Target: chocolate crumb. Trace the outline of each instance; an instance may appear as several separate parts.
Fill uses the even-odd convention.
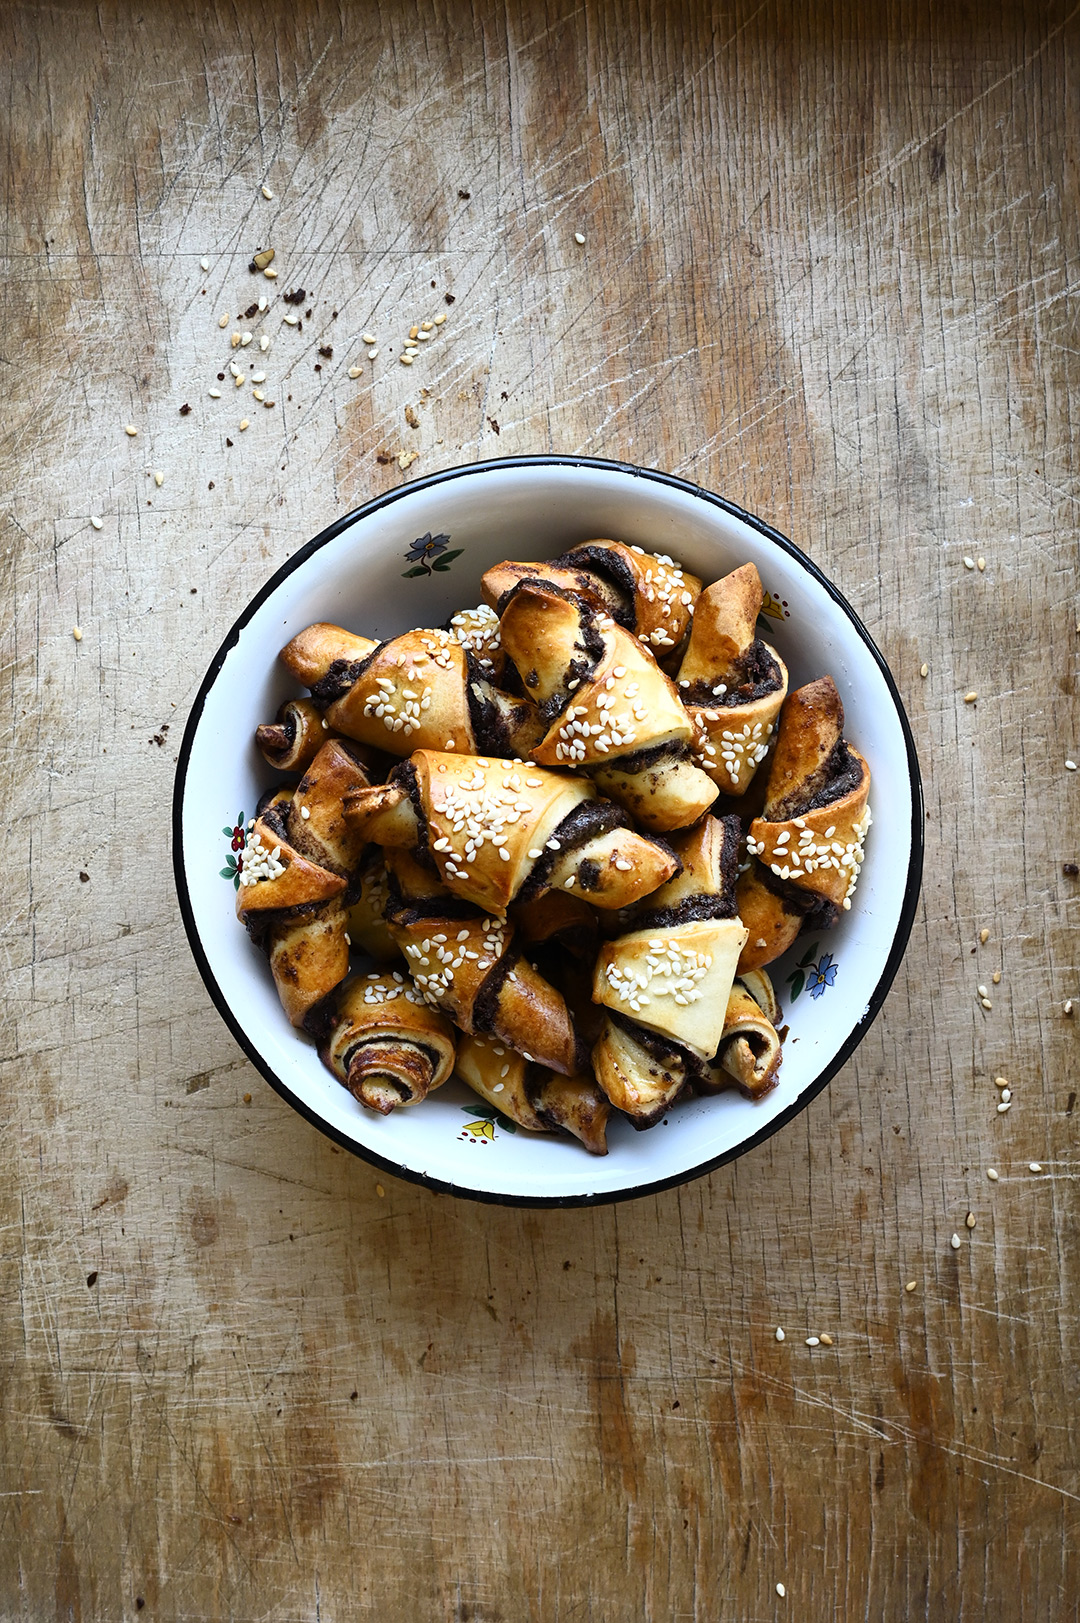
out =
[[[135,1601],[136,1609],[141,1611],[145,1605],[145,1599],[141,1596],[137,1596]]]
[[[382,453],[378,453],[376,457],[377,464],[386,465],[390,464],[393,460],[392,456]]]
[[[492,430],[496,435],[500,435],[500,426],[497,420],[493,417],[488,417],[487,421]]]
[[[322,368],[320,363],[316,363],[314,366],[314,371],[321,374]]]
[[[208,482],[208,489],[212,490],[215,488],[215,484],[212,480]]]
[[[319,355],[326,359],[331,359],[333,355],[333,350],[331,345],[324,345],[319,347]]]
[[[233,447],[233,442],[230,438],[226,438],[226,443],[225,441],[227,447]]]
[[[306,291],[302,287],[283,295],[284,301],[289,304],[298,306],[302,304],[306,297]]]
[[[184,416],[188,415],[191,410],[190,404],[184,403],[179,409],[179,415]]]
[[[1065,862],[1062,866],[1062,870],[1063,874],[1070,877],[1074,877],[1080,874],[1080,866],[1074,862]]]
[[[354,1389],[350,1394],[350,1401],[356,1401],[358,1398],[358,1391]]]
[[[216,375],[218,381],[224,381],[225,377],[225,373],[220,373]]]
[[[88,1288],[92,1288],[98,1280],[98,1271],[91,1271],[86,1278],[86,1284]]]
[[[464,200],[470,200],[471,196],[470,191],[459,189],[457,194],[459,199]]]
[[[89,882],[90,877],[87,871],[80,871],[79,876],[80,881],[84,883]]]
[[[197,595],[198,588],[192,587],[190,590],[190,595]]]
[[[259,308],[257,302],[248,306],[244,313],[246,319],[251,319],[259,313]]]
[[[452,305],[455,301],[455,297],[452,293],[447,293],[443,296],[447,305]]]
[[[311,319],[313,312],[312,308],[307,308],[304,313],[305,315],[305,319]]]

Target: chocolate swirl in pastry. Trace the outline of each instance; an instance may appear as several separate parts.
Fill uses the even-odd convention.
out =
[[[364,845],[343,819],[343,799],[346,792],[367,785],[367,775],[346,740],[334,739],[323,746],[294,791],[275,791],[265,798],[246,846],[236,901],[237,912],[253,939],[266,950],[281,1003],[291,1023],[300,1026],[311,1008],[320,1001],[349,973],[348,884]]]
[[[781,1039],[776,1029],[781,1013],[769,977],[759,970],[736,979],[729,996],[723,1030],[716,1058],[696,1080],[697,1091],[708,1094],[721,1091],[735,1083],[748,1098],[759,1099],[775,1088],[782,1057]]]
[[[279,709],[274,723],[258,726],[255,735],[256,744],[269,764],[279,770],[303,772],[329,737],[328,729],[324,728],[320,711],[309,699],[288,699]]]
[[[309,1018],[307,1025],[319,1039],[319,1057],[359,1103],[384,1115],[399,1107],[417,1104],[452,1075],[455,1059],[455,1035],[449,1022],[421,998],[407,977],[400,973],[380,974],[357,975],[342,985]]]
[[[657,652],[658,656],[678,647],[684,638],[701,591],[701,581],[688,574],[667,555],[647,554],[642,548],[611,540],[592,540],[581,543],[554,560],[539,563],[505,562],[487,571],[481,580],[485,601],[501,613],[515,587],[525,580],[540,582],[581,595]]]
[[[502,691],[489,677],[480,661],[491,663],[487,654],[473,653],[477,629],[472,619],[458,630],[418,629],[377,644],[326,625],[309,627],[283,649],[280,656],[287,668],[309,686],[313,702],[321,709],[327,728],[400,757],[419,747],[474,753],[481,749],[523,756],[542,730],[530,704]],[[349,658],[352,644],[363,645],[363,651]],[[490,645],[491,630],[484,630],[483,643]]]
[[[843,738],[844,710],[832,678],[824,677],[797,690],[789,697],[782,714],[762,815],[751,823],[746,847],[779,881],[820,898],[827,905],[819,922],[833,921],[839,909],[849,910],[864,854],[863,842],[871,821],[868,799],[871,774],[865,759]]]
[[[678,675],[679,694],[696,728],[695,759],[727,796],[744,795],[767,752],[775,723],[788,689],[788,673],[777,652],[754,633],[764,594],[756,567],[749,562],[706,589],[697,600],[689,641]]]
[[[491,1035],[528,1058],[566,1075],[581,1069],[586,1056],[563,997],[531,964],[518,949],[511,924],[480,912],[456,898],[437,897],[389,906],[386,917],[392,935],[403,952],[418,989],[427,1000],[447,1013],[464,1032]]]
[[[720,1048],[728,999],[747,930],[735,914],[734,888],[739,834],[738,818],[709,819],[675,843],[684,872],[652,897],[637,929],[601,947],[594,976],[593,1000],[608,1009],[608,1018],[591,1057],[598,1081],[608,1097],[640,1127],[653,1126],[676,1096],[702,1076]]]
[[[607,1154],[606,1128],[612,1107],[589,1073],[566,1077],[524,1058],[493,1038],[475,1035],[462,1038],[458,1045],[457,1074],[491,1106],[528,1131],[547,1132],[561,1128],[574,1135],[592,1154]]]
[[[632,635],[592,608],[582,596],[525,580],[510,595],[501,619],[502,645],[549,726],[543,740],[529,752],[540,764],[585,769],[604,793],[618,801],[648,830],[662,832],[691,825],[713,803],[716,785],[689,760],[693,728],[670,679],[661,671],[651,653]]]
[[[516,896],[528,901],[553,888],[575,888],[596,908],[619,908],[649,893],[678,870],[678,863],[668,847],[634,832],[621,808],[599,798],[588,779],[560,774],[523,762],[418,750],[384,784],[355,792],[346,801],[346,817],[363,840],[413,850],[421,865],[436,869],[446,889],[482,908],[501,914]]]

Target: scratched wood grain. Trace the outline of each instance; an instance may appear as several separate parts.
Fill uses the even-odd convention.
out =
[[[1077,688],[1078,22],[1067,5],[786,7],[539,0],[138,6],[61,2],[3,8],[2,497],[5,638],[3,1032],[0,1614],[14,1620],[451,1618],[455,1623],[667,1619],[1055,1619],[1076,1616],[1078,1529],[1076,1117],[1079,883],[1061,865],[1080,858]],[[924,900],[895,990],[853,1061],[790,1128],[736,1165],[683,1189],[616,1209],[542,1214],[476,1207],[376,1176],[293,1115],[239,1055],[188,955],[170,881],[168,816],[175,743],[205,666],[240,605],[302,541],[366,496],[461,460],[548,449],[625,458],[684,474],[772,519],[838,580],[889,658],[909,708],[926,775],[928,856]],[[270,410],[207,396],[228,355],[216,316],[299,283],[309,294],[302,332],[268,317]],[[411,319],[438,307],[450,313],[439,348],[409,373],[390,355]],[[247,259],[270,243],[281,278],[255,287]],[[387,351],[370,365],[359,336],[371,326]],[[997,1075],[1011,1079],[1013,1108],[997,1113]],[[999,969],[989,1013],[974,994]]]

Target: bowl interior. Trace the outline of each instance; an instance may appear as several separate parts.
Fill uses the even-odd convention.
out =
[[[250,605],[216,660],[190,719],[178,770],[176,866],[185,918],[201,970],[222,1014],[259,1068],[300,1110],[342,1143],[395,1172],[483,1198],[553,1202],[616,1198],[678,1181],[737,1153],[792,1113],[857,1041],[895,971],[918,885],[919,851],[913,851],[914,769],[899,703],[868,640],[844,603],[794,548],[692,486],[620,467],[538,460],[475,465],[404,489],[369,505],[328,538],[303,549]],[[377,638],[444,622],[451,613],[477,602],[482,571],[503,558],[543,559],[589,537],[612,537],[671,555],[708,583],[749,559],[756,564],[767,592],[768,635],[789,667],[792,686],[831,673],[845,705],[847,735],[871,763],[874,824],[853,906],[833,931],[804,938],[771,971],[789,1028],[778,1089],[757,1105],[734,1092],[677,1105],[655,1129],[639,1134],[623,1118],[612,1123],[607,1158],[591,1158],[576,1142],[507,1129],[456,1079],[418,1106],[382,1118],[362,1108],[321,1065],[311,1041],[291,1028],[280,1007],[267,965],[236,920],[234,884],[222,874],[232,853],[225,829],[252,816],[257,798],[276,777],[253,746],[253,733],[296,688],[275,658],[284,643],[313,620],[329,620]],[[417,575],[411,544],[426,536],[448,538],[442,552],[456,554],[443,570]]]

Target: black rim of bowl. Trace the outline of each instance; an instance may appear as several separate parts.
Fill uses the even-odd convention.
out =
[[[221,1017],[250,1060],[275,1091],[318,1130],[361,1159],[393,1176],[442,1192],[486,1203],[527,1207],[572,1207],[607,1204],[653,1195],[704,1176],[760,1146],[803,1111],[851,1056],[878,1014],[902,961],[916,912],[921,887],[924,847],[924,814],[921,777],[911,726],[891,671],[863,623],[836,586],[788,537],[732,502],[675,475],[611,460],[572,456],[542,455],[494,459],[438,472],[376,497],[333,523],[292,555],[258,592],[235,621],[210,664],[191,709],[178,758],[173,797],[172,822],[174,875],[183,922],[196,965]],[[630,1188],[572,1195],[536,1196],[483,1191],[453,1184],[385,1158],[338,1132],[291,1091],[267,1064],[236,1019],[217,982],[203,948],[187,886],[184,858],[182,816],[188,764],[206,699],[243,630],[261,605],[290,574],[354,523],[420,490],[494,471],[547,467],[582,468],[631,476],[689,494],[743,522],[781,548],[821,586],[846,615],[877,664],[890,693],[905,740],[912,805],[911,852],[900,917],[886,962],[864,1013],[835,1056],[788,1107],[749,1138],[721,1154],[678,1173]]]

